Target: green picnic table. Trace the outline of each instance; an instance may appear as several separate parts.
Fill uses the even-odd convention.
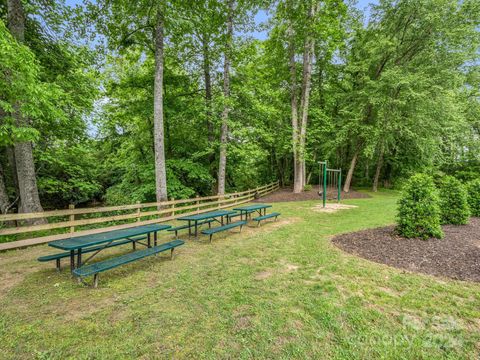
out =
[[[235,208],[233,210],[239,211],[241,215],[240,214],[241,221],[243,218],[243,214],[245,214],[245,220],[247,220],[247,218],[248,214],[254,211],[258,212],[260,216],[265,216],[267,207],[271,209],[272,205],[266,204],[255,204],[253,205],[249,205],[241,207]],[[263,215],[262,213],[263,210]]]
[[[154,244],[156,247],[157,243],[157,232],[162,230],[169,229],[171,225],[163,225],[153,224],[130,228],[115,230],[89,235],[76,236],[72,235],[67,238],[48,243],[49,246],[71,252],[70,253],[70,265],[71,271],[82,266],[82,250],[88,251],[89,248],[98,245],[105,245],[99,247],[87,261],[94,257],[97,253],[106,248],[115,241],[123,239],[129,239],[141,235],[147,235],[148,243],[147,247],[151,248],[151,235],[153,232]],[[75,264],[75,254],[77,257],[77,264]]]
[[[235,211],[227,210],[218,210],[216,211],[208,212],[200,214],[181,217],[177,219],[183,221],[188,221],[189,232],[189,236],[191,236],[191,225],[193,221],[195,239],[198,235],[198,223],[205,220],[210,219],[219,220],[216,218],[221,218],[220,222],[223,227],[224,223],[224,217],[231,214],[235,214]]]

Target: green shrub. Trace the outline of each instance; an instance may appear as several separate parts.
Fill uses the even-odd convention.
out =
[[[468,199],[471,215],[476,217],[480,217],[480,179],[470,181],[467,186]]]
[[[398,203],[397,226],[397,232],[402,236],[408,238],[419,238],[426,239],[431,237],[442,238],[443,234],[440,224],[440,215],[438,191],[435,186],[432,177],[422,174],[416,174],[405,183],[402,195]]]
[[[461,182],[454,177],[450,176],[445,176],[439,184],[440,195],[440,201],[441,223],[444,224],[454,224],[456,225],[467,224],[469,219],[470,213],[468,201],[467,192]]]
[[[306,185],[305,185],[303,190],[306,191],[311,191],[313,187],[311,186],[313,185],[308,184]]]

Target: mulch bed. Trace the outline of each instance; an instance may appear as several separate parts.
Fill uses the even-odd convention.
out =
[[[452,225],[442,226],[446,236],[442,239],[421,240],[417,239],[404,239],[395,234],[393,226],[366,230],[337,236],[333,240],[334,244],[345,251],[376,262],[411,271],[460,280],[480,282],[480,218],[471,218],[469,225],[457,226]]]
[[[280,189],[255,201],[257,202],[284,202],[295,201],[318,200],[322,200],[318,193],[320,187],[316,186],[312,190],[308,191],[304,191],[298,194],[293,194],[293,189],[288,187]],[[341,199],[351,199],[370,198],[369,194],[358,192],[352,189],[348,193],[342,192]],[[337,191],[333,189],[329,189],[327,192],[327,199],[332,200],[337,200]]]

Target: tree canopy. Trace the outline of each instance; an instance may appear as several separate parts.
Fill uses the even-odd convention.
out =
[[[276,180],[298,192],[318,181],[318,161],[327,160],[345,173],[345,192],[352,186],[395,187],[412,173],[449,174],[464,182],[480,177],[480,3],[476,0],[381,0],[370,6],[368,18],[350,2],[338,0],[267,0],[137,1],[85,1],[69,7],[63,1],[3,0],[0,6],[0,211],[38,211],[28,194],[37,191],[43,208],[62,208],[71,203],[85,205],[94,201],[110,204],[155,201],[166,197],[178,199],[245,189]],[[34,178],[24,183],[25,176]]]

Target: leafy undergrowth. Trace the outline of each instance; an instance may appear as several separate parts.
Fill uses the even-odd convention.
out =
[[[87,288],[71,280],[67,270],[56,274],[52,264],[39,264],[34,259],[52,251],[45,246],[0,254],[0,278],[4,284],[0,292],[0,350],[3,358],[105,358],[331,358],[335,359],[374,358],[395,359],[478,358],[480,348],[480,285],[471,283],[458,282],[410,273],[369,262],[345,253],[331,245],[330,238],[335,234],[391,224],[394,220],[396,193],[382,192],[367,199],[352,200],[345,202],[359,207],[330,214],[311,211],[316,201],[276,203],[274,209],[283,213],[278,223],[266,223],[259,228],[248,228],[240,234],[232,233],[214,237],[213,243],[188,241],[171,262],[166,255],[141,261],[101,274],[99,289]]]

